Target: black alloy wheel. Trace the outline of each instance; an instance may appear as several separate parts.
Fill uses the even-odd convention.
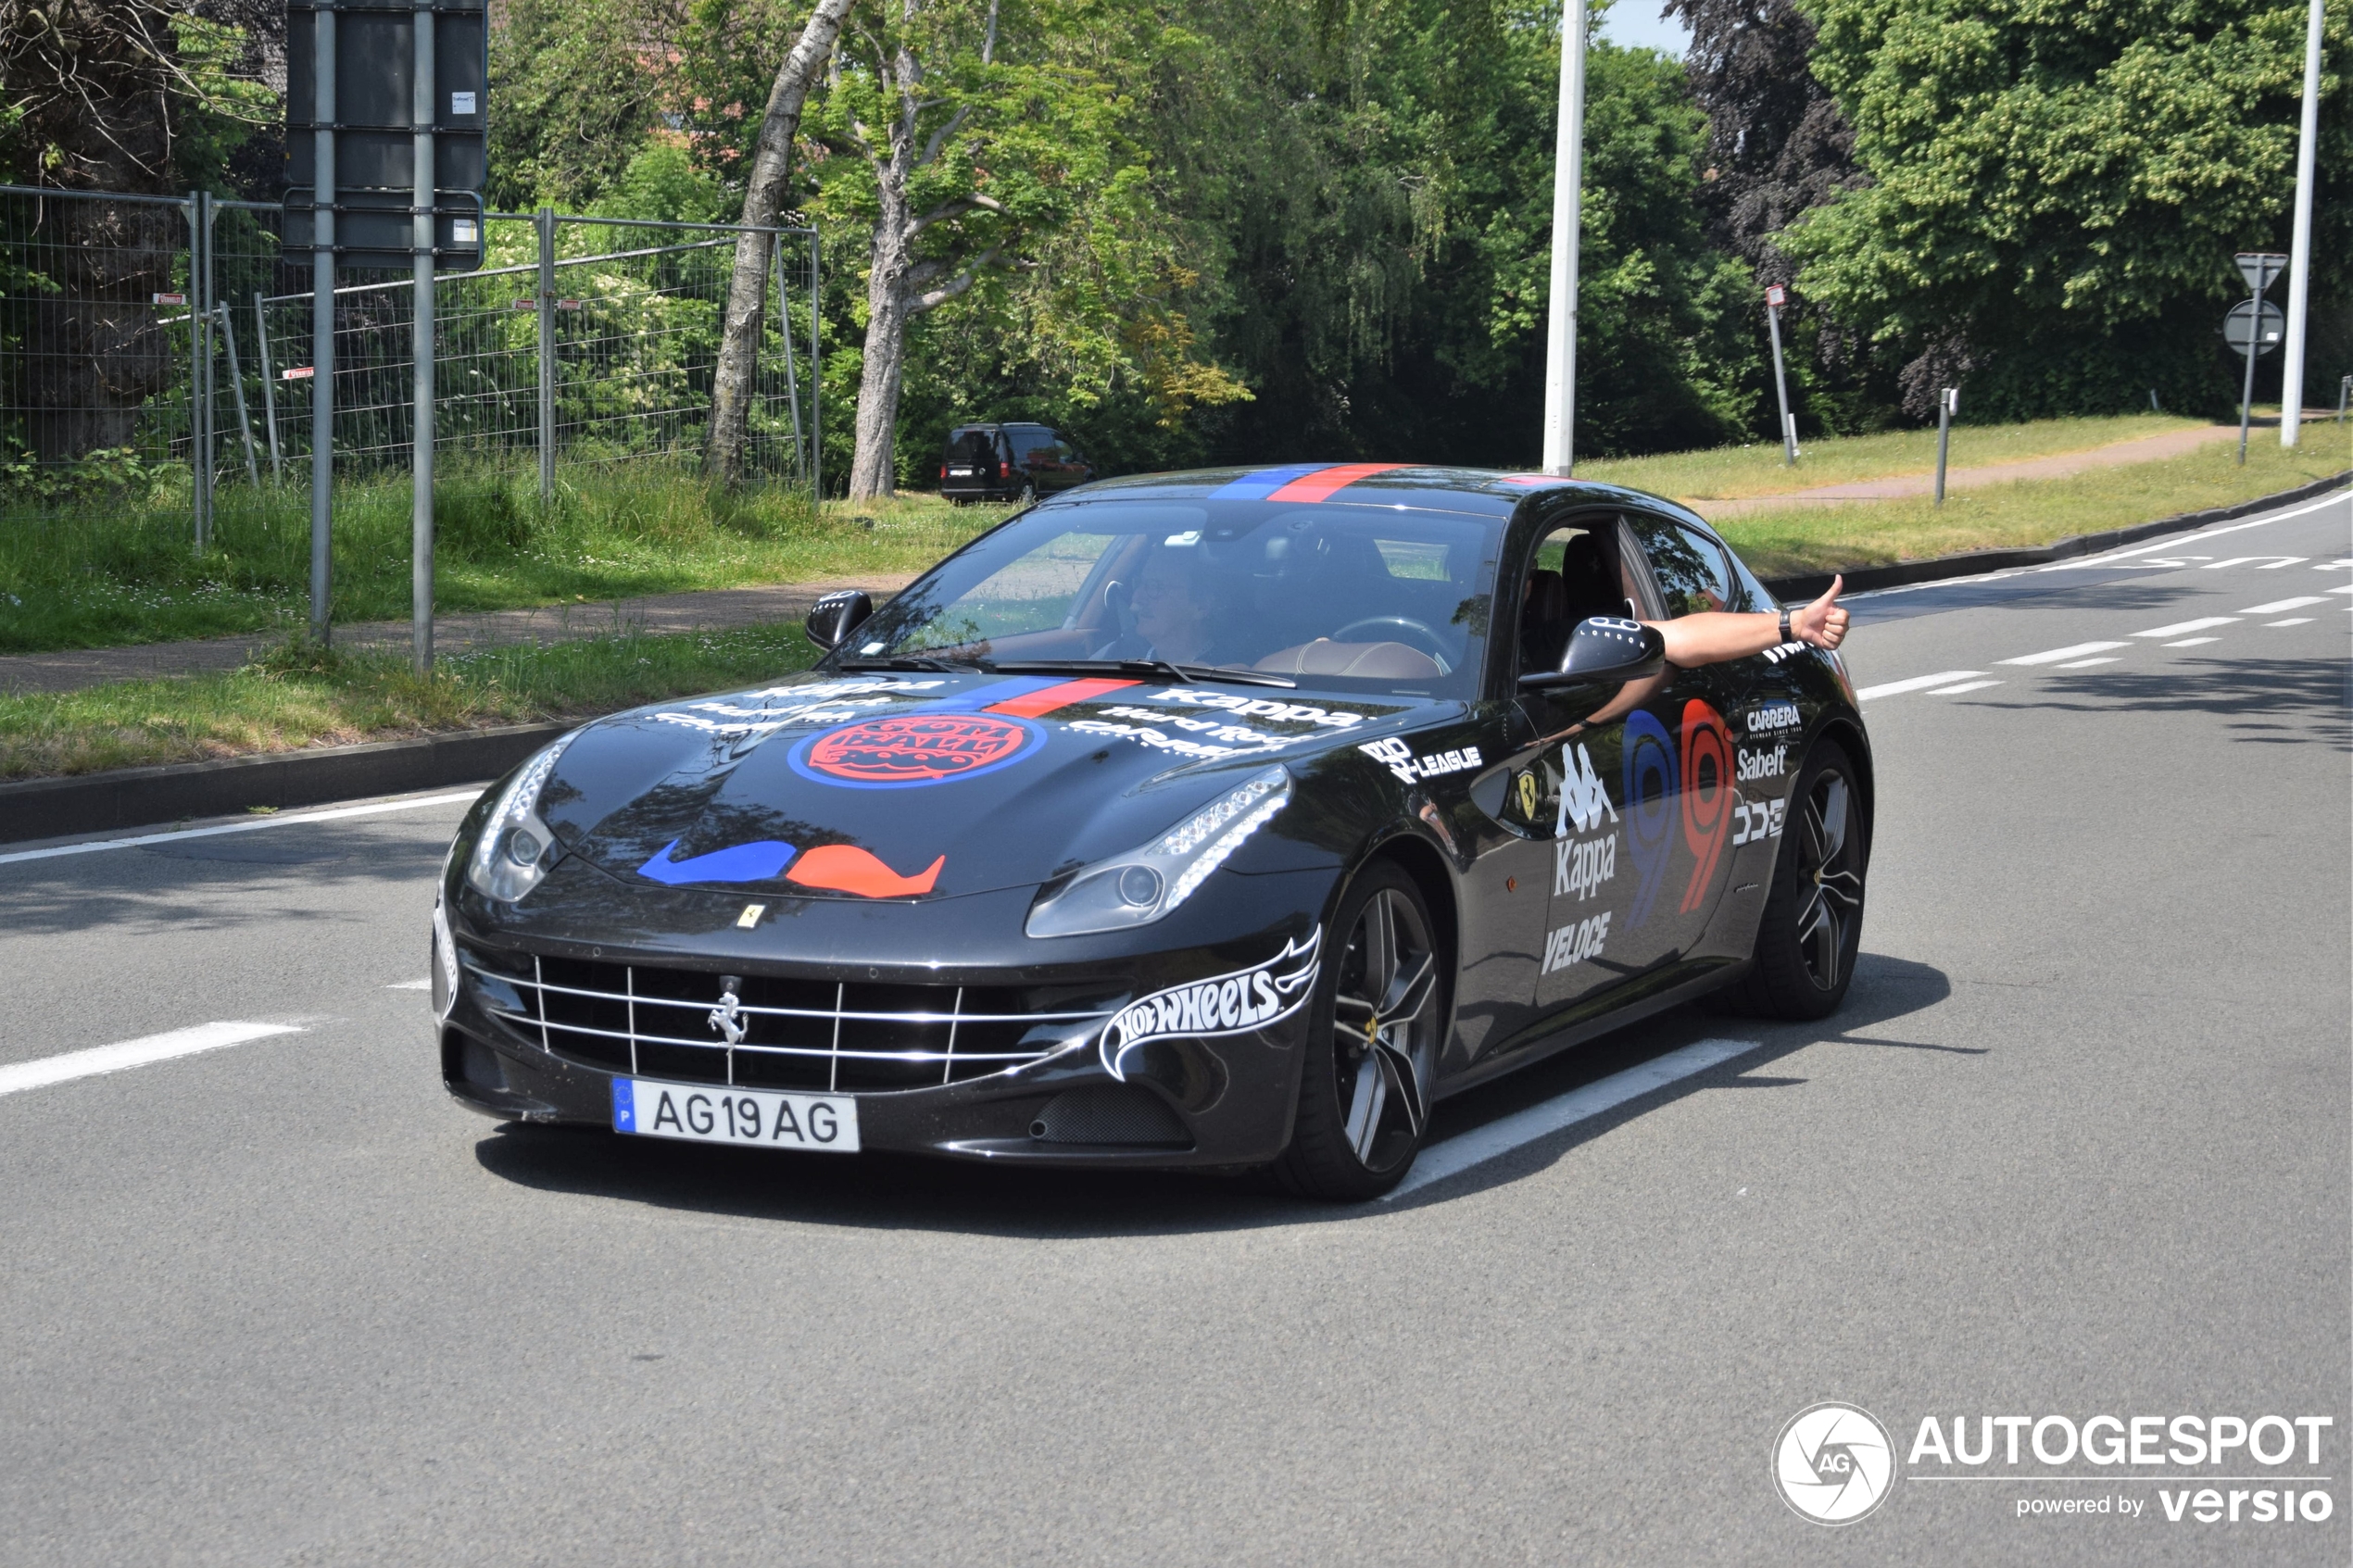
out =
[[[1382,860],[1361,873],[1325,935],[1325,964],[1307,1035],[1293,1141],[1277,1166],[1287,1185],[1302,1195],[1331,1200],[1368,1199],[1394,1186],[1411,1166],[1427,1125],[1443,1016],[1443,983],[1432,921],[1418,888],[1398,866]]]
[[[1730,997],[1741,1010],[1762,1016],[1803,1020],[1825,1018],[1839,1008],[1852,981],[1862,922],[1869,834],[1852,762],[1838,745],[1824,741],[1808,759],[1792,792],[1782,842],[1759,929],[1752,969]]]

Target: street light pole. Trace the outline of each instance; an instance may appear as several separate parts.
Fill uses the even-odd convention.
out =
[[[1581,123],[1584,107],[1588,0],[1565,0],[1556,151],[1541,466],[1547,473],[1567,478],[1572,471],[1578,264],[1581,185]]]
[[[2309,0],[2296,192],[2294,212],[2284,368],[2281,443],[2284,447],[2297,446],[2304,376],[2315,157],[2322,56],[2322,0]]]
[[[1798,456],[1793,425],[1787,398],[1782,349],[1778,325],[1778,311],[1786,301],[1786,293],[1781,284],[1768,285],[1766,293],[1768,317],[1768,324],[1786,466],[1793,467]]]

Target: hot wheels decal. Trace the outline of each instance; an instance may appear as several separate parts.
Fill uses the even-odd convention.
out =
[[[1304,1006],[1312,994],[1318,971],[1319,931],[1303,940],[1294,939],[1274,958],[1262,964],[1169,988],[1143,997],[1121,1010],[1103,1030],[1098,1048],[1105,1070],[1125,1082],[1127,1054],[1158,1038],[1219,1037],[1250,1032],[1286,1019]]]
[[[794,771],[816,782],[864,788],[912,788],[972,778],[1000,770],[1029,755],[1044,744],[1045,731],[1028,720],[985,714],[927,713],[879,716],[804,739],[789,755]]]

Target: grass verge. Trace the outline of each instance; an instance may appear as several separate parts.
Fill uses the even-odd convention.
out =
[[[117,683],[68,693],[0,696],[0,778],[51,776],[544,720],[591,716],[672,696],[763,681],[809,667],[818,653],[796,626],[775,626],[688,634],[600,637],[547,646],[522,646],[446,656],[430,677],[416,677],[403,656],[321,650],[313,645],[289,642],[234,672],[182,679]]]
[[[1756,571],[1765,576],[1795,575],[1933,557],[1981,548],[2042,546],[2067,537],[2259,498],[2353,469],[2353,425],[2318,427],[2297,449],[2281,449],[2275,431],[2250,444],[2246,466],[2236,466],[2234,445],[2221,444],[2171,459],[2093,471],[2063,479],[2033,481],[1951,493],[1942,508],[1927,498],[1799,506],[1727,518],[1715,524]]]

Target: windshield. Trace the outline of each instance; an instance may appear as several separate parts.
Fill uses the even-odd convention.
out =
[[[1405,695],[1475,696],[1485,641],[1501,516],[1325,504],[1098,500],[1038,508],[959,552],[862,626],[844,656],[851,659],[918,657],[970,663],[1143,659],[1275,673],[1303,686]]]

